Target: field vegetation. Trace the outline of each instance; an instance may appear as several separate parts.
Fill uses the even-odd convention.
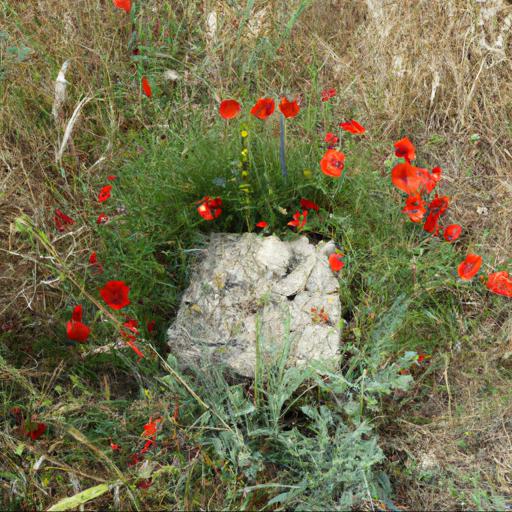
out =
[[[512,506],[512,299],[489,291],[485,275],[512,269],[512,5],[506,0],[291,0],[285,3],[273,0],[132,0],[129,13],[108,0],[0,0],[0,447],[0,504],[6,510],[222,510],[497,510]],[[300,232],[314,240],[334,239],[344,257],[339,276],[344,319],[339,372],[316,365],[300,369],[286,369],[286,350],[264,366],[257,381],[236,380],[222,368],[210,365],[184,370],[169,349],[164,338],[190,277],[195,259],[212,231],[272,233],[291,240]],[[451,198],[442,223],[462,225],[462,235],[452,243],[426,232],[403,213],[405,195],[391,182],[392,169],[401,161],[393,144],[406,136],[415,143],[415,166],[443,169],[434,193]],[[259,97],[300,99],[300,113],[286,120],[286,178],[281,171],[279,110],[263,121],[249,113]],[[325,176],[318,164],[331,144],[346,155],[342,177]],[[130,303],[116,311],[101,292],[108,281],[124,281],[129,288]],[[481,279],[463,280],[456,269],[469,253],[482,256]],[[221,215],[207,221],[196,209],[205,196],[222,199]],[[288,226],[303,197],[316,204],[304,226]],[[242,106],[239,116],[226,121],[219,114],[219,103],[234,97]],[[70,340],[68,323],[74,319],[90,328],[85,344]],[[367,129],[363,135],[347,133],[338,123],[355,119]]]

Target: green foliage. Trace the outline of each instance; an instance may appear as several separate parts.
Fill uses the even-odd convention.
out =
[[[248,504],[253,493],[265,491],[269,497],[267,505],[302,510],[345,510],[369,499],[387,499],[391,490],[377,468],[385,459],[377,438],[368,422],[369,416],[350,404],[364,400],[374,411],[380,398],[396,389],[407,390],[412,378],[397,374],[400,368],[411,363],[416,354],[409,354],[397,364],[384,369],[365,384],[363,377],[351,383],[343,374],[316,365],[299,368],[285,368],[290,342],[271,364],[265,367],[260,399],[256,400],[257,393],[251,398],[242,384],[228,384],[219,368],[197,371],[194,380],[200,387],[196,391],[203,396],[207,396],[211,409],[200,416],[201,435],[197,441],[210,448],[215,457],[227,462],[222,471],[242,476],[246,484],[243,489]],[[187,399],[186,393],[172,377],[162,378],[174,394],[181,392],[183,399]],[[320,405],[304,390],[316,388],[319,393]],[[272,484],[258,484],[270,471],[273,475]],[[176,365],[172,357],[168,363]],[[242,491],[237,489],[238,499]],[[333,395],[337,400],[328,400]]]

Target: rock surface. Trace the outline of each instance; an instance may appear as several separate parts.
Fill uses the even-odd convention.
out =
[[[305,236],[290,242],[281,241],[277,236],[264,237],[249,233],[241,235],[216,233],[212,235],[204,256],[198,262],[190,285],[184,294],[176,319],[169,329],[168,338],[171,351],[184,364],[197,363],[209,358],[222,363],[239,375],[254,377],[257,343],[263,358],[279,357],[287,341],[291,341],[288,365],[301,365],[313,360],[321,360],[335,364],[340,342],[341,306],[338,293],[338,279],[329,268],[328,255],[336,250],[333,242],[312,245]]]

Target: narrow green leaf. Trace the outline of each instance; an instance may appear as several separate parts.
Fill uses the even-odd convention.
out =
[[[99,485],[92,487],[73,496],[65,498],[61,500],[48,509],[48,512],[57,511],[64,511],[77,508],[81,505],[90,501],[104,494],[109,491],[109,484],[99,484]]]

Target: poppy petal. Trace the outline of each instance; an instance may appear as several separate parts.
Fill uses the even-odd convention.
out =
[[[30,438],[35,441],[45,433],[47,428],[46,424],[38,422],[26,421],[22,429],[23,433]]]
[[[328,259],[330,267],[333,272],[337,272],[341,270],[345,265],[345,264],[342,260],[342,259],[344,255],[339,253],[334,253],[330,255]]]
[[[411,141],[406,136],[398,141],[394,144],[395,150],[395,155],[400,158],[405,158],[406,161],[409,162],[415,159],[415,148]]]
[[[395,187],[409,195],[416,195],[420,192],[422,181],[419,174],[416,172],[416,168],[412,166],[407,162],[398,164],[392,169],[391,176],[392,183]]]
[[[60,218],[60,219],[64,224],[68,224],[71,225],[75,223],[75,221],[71,218],[65,214],[59,209],[56,209],[55,212],[56,216]]]
[[[439,229],[439,225],[438,225],[440,217],[444,214],[448,207],[449,202],[449,198],[447,196],[439,197],[436,196],[433,201],[429,204],[429,213],[423,227],[424,230],[430,233],[434,233]]]
[[[204,220],[211,221],[219,217],[222,212],[221,205],[222,207],[222,201],[220,197],[213,199],[206,195],[200,202],[201,204],[196,208],[199,214]]]
[[[82,320],[83,310],[82,305],[78,305],[73,309],[72,316],[72,320],[77,322],[81,322]]]
[[[100,294],[105,302],[114,310],[119,310],[130,304],[130,301],[128,296],[130,290],[124,281],[110,281],[100,290]]]
[[[338,125],[344,130],[350,133],[355,134],[364,134],[366,130],[365,128],[356,121],[352,119],[348,122],[343,122]]]
[[[482,264],[482,257],[478,255],[474,254],[468,254],[463,262],[462,261],[458,267],[458,273],[462,280],[471,280],[478,272]]]
[[[104,212],[100,213],[97,219],[96,223],[99,224],[105,224],[109,219],[109,218]]]
[[[153,482],[151,478],[147,478],[149,479],[144,479],[140,481],[136,484],[136,487],[143,490],[147,489],[153,485]]]
[[[328,149],[324,155],[320,162],[320,166],[323,173],[329,176],[337,178],[341,176],[344,166],[345,155],[341,152],[334,149]]]
[[[302,228],[306,225],[307,221],[308,210],[303,210],[302,213],[300,211],[296,211],[294,215],[293,214],[292,219],[291,221],[286,224],[292,227],[301,228]]]
[[[289,101],[287,97],[282,97],[281,102],[279,105],[279,109],[286,118],[292,118],[296,116],[300,111],[300,107],[297,100]]]
[[[405,207],[401,212],[407,214],[412,222],[421,222],[426,212],[425,204],[420,195],[412,195],[407,198]]]
[[[99,202],[103,202],[110,198],[111,195],[112,185],[106,185],[101,188],[101,189],[98,196],[98,200]]]
[[[460,236],[462,232],[462,227],[457,224],[453,224],[448,226],[447,225],[444,229],[443,235],[445,240],[449,242],[452,242],[457,240]]]
[[[336,95],[336,89],[332,88],[328,89],[326,89],[321,92],[321,99],[323,102],[328,101],[328,100]]]
[[[131,0],[113,0],[114,6],[125,11],[128,15],[130,13],[131,9]]]
[[[148,77],[143,76],[141,80],[142,90],[146,97],[151,98],[152,96],[152,90],[149,82],[147,78]]]
[[[490,274],[486,283],[486,287],[492,292],[496,294],[512,298],[512,277],[505,271],[502,271]]]
[[[241,105],[235,100],[231,99],[227,99],[220,102],[219,111],[220,116],[226,119],[231,119],[235,117],[240,113],[241,109]]]
[[[250,112],[251,114],[261,120],[265,120],[274,112],[275,108],[275,101],[271,98],[260,98],[252,108]]]
[[[315,203],[314,202],[304,198],[300,198],[300,206],[304,209],[309,210],[313,210],[317,212],[319,211],[319,206]]]
[[[329,144],[336,144],[339,142],[339,138],[333,133],[331,132],[327,132],[325,137],[324,141]]]
[[[70,320],[72,321],[67,322],[66,327],[67,335],[68,339],[81,343],[85,343],[90,333],[90,328],[84,324],[80,321],[76,321]]]

